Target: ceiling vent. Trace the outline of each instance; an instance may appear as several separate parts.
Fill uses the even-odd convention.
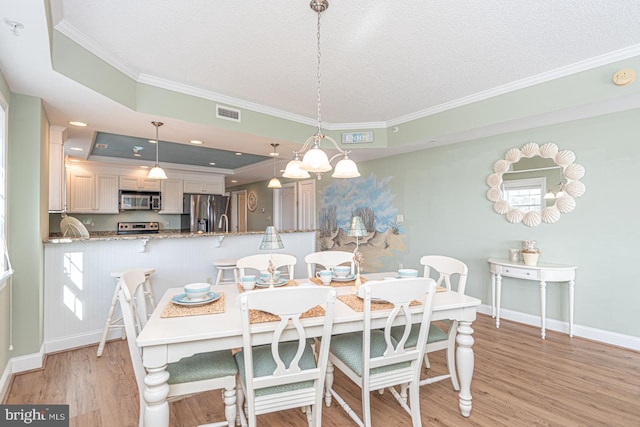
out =
[[[95,148],[100,149],[106,149],[108,148],[108,144],[102,143],[96,143],[95,146]]]
[[[241,121],[241,111],[239,110],[220,105],[216,105],[216,117],[222,119],[233,121],[240,123]]]

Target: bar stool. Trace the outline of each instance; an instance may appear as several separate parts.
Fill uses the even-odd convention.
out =
[[[223,259],[214,260],[213,264],[216,268],[218,272],[215,284],[217,285],[224,284],[236,284],[239,282],[236,263],[238,259],[232,258],[225,258]],[[226,274],[227,271],[233,271],[233,277],[227,277]]]
[[[118,295],[120,284],[120,278],[127,272],[135,270],[141,270],[145,273],[144,291],[145,297],[151,311],[155,308],[155,302],[149,277],[156,270],[153,268],[143,268],[137,269],[133,268],[124,270],[112,272],[110,276],[116,278],[116,286],[112,302],[98,348],[97,353],[98,358],[102,355],[107,338],[109,330],[113,328],[122,328],[122,339],[126,338],[123,322],[121,324],[122,318],[113,319],[114,314],[118,303]]]

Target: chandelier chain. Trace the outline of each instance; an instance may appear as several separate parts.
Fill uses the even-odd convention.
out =
[[[321,15],[320,9],[317,13],[317,105],[318,127],[318,134],[321,134],[321,126],[322,122],[321,115],[321,50],[320,35],[321,21],[320,23]]]

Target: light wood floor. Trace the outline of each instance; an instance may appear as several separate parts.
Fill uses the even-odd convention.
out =
[[[421,387],[422,425],[429,426],[640,426],[640,353],[548,331],[546,341],[540,340],[538,328],[505,321],[497,331],[490,316],[479,315],[474,327],[475,372],[472,384],[473,409],[470,417],[465,419],[459,414],[457,394],[448,381]],[[48,355],[44,369],[15,376],[5,403],[56,404],[65,403],[70,405],[71,426],[79,427],[136,426],[138,418],[138,395],[125,341],[109,342],[101,359],[96,357],[96,346]],[[209,392],[184,399],[170,404],[171,426],[184,427],[223,419],[223,405],[218,392]],[[373,426],[411,426],[410,418],[387,392],[381,396],[373,392],[372,399]],[[258,416],[258,424],[265,426],[306,426],[306,419],[299,409]],[[359,413],[359,390],[336,370],[335,387]],[[355,425],[335,403],[330,408],[323,407],[323,422],[325,426],[342,426]],[[430,355],[433,372],[445,371],[444,351]]]

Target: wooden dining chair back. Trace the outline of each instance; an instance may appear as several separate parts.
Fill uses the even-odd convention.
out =
[[[297,258],[293,255],[287,254],[258,254],[248,256],[238,259],[236,265],[238,269],[240,277],[244,276],[247,269],[253,270],[257,270],[258,274],[261,271],[267,270],[269,266],[269,261],[271,260],[276,268],[282,271],[282,275],[292,279],[294,276],[294,268],[297,262]],[[284,268],[284,272],[280,269]],[[245,274],[253,274],[254,272]]]
[[[299,407],[306,409],[309,426],[320,426],[324,380],[331,337],[336,292],[333,288],[312,287],[308,286],[260,290],[243,293],[240,297],[240,306],[242,314],[243,350],[234,355],[240,372],[240,378],[247,404],[246,420],[241,410],[244,426],[247,418],[249,426],[256,426],[256,415]],[[252,324],[252,316],[259,312],[262,317],[267,313],[273,317],[273,327],[265,327],[264,323]],[[316,344],[306,332],[305,323],[323,328]],[[313,310],[315,317],[303,318],[308,310]],[[316,317],[324,313],[324,317]]]
[[[211,424],[207,426],[235,426],[236,414],[236,377],[238,370],[230,351],[221,351],[210,353],[204,353],[184,358],[177,362],[168,364],[167,368],[169,389],[168,397],[170,401],[192,394],[213,390],[224,389],[225,415],[226,421]],[[129,351],[138,388],[139,400],[139,427],[143,426],[144,414],[146,407],[144,396],[146,388],[144,380],[146,375],[146,371],[143,365],[141,351],[135,342],[139,332],[136,322],[146,321],[146,316],[137,301],[143,301],[132,296],[144,292],[143,286],[144,280],[140,281],[140,277],[134,272],[128,272],[120,278],[121,284],[118,297],[127,337]]]
[[[400,404],[410,414],[413,427],[421,426],[419,390],[420,371],[430,323],[436,284],[434,280],[427,278],[412,278],[368,282],[360,287],[358,294],[363,298],[364,312],[364,331],[334,336],[330,347],[329,362],[326,378],[325,397],[328,406],[334,397],[359,426],[371,426],[370,395],[372,391],[388,389]],[[344,399],[333,388],[333,367],[343,372],[347,377],[361,388],[362,419],[352,410]],[[416,335],[417,345],[409,346],[407,342],[411,334]],[[392,335],[392,328],[402,331],[397,340]],[[406,402],[406,393],[409,387],[410,406]],[[374,316],[374,313],[381,313],[385,317]],[[396,390],[395,386],[400,386],[400,391]]]
[[[446,350],[446,354],[448,374],[423,379],[421,385],[429,384],[450,378],[454,389],[459,391],[459,386],[455,361],[455,349],[458,323],[454,321],[444,321],[438,323],[447,325],[446,329],[437,324],[432,324],[427,341],[424,361],[427,368],[430,368],[428,354],[435,351]],[[431,277],[436,279],[438,286],[444,287],[448,290],[452,290],[464,295],[468,273],[468,268],[465,263],[457,259],[445,256],[435,255],[430,255],[421,257],[420,262],[424,267],[424,277]]]
[[[351,268],[351,273],[354,274],[354,267],[353,254],[352,252],[338,251],[319,251],[321,252],[316,252],[306,255],[304,260],[307,265],[307,273],[309,278],[315,277],[315,271],[318,265],[322,266],[325,269],[330,269],[338,265],[349,264]]]

